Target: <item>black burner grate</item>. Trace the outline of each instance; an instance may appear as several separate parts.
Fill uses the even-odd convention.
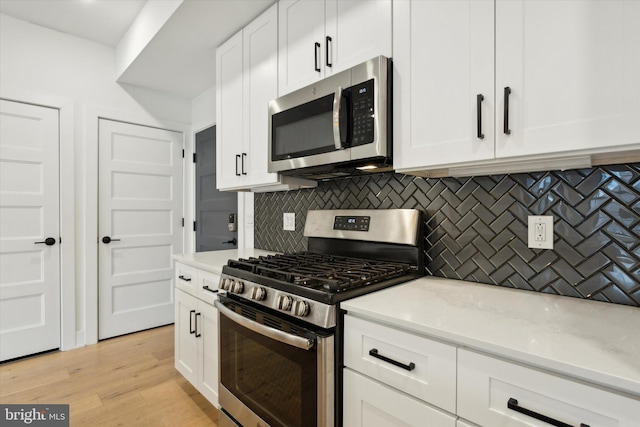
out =
[[[267,277],[304,287],[331,292],[341,292],[389,279],[405,275],[413,270],[409,264],[397,263],[307,252],[300,253],[264,256],[246,259],[228,261],[229,266]]]

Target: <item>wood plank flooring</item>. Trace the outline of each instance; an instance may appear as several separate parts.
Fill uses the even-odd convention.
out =
[[[218,412],[202,395],[174,369],[174,326],[170,325],[159,328],[102,341],[95,345],[64,352],[55,352],[7,363],[0,364],[0,402],[4,404],[70,404],[70,425],[80,427],[147,426],[151,427],[176,426],[194,427],[217,426]]]

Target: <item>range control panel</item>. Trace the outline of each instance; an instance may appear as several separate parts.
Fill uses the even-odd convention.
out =
[[[338,230],[369,231],[370,220],[370,216],[334,216],[334,221],[333,230]]]

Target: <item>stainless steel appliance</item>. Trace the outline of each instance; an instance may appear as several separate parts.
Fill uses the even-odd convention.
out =
[[[355,174],[359,170],[387,171],[392,169],[391,124],[392,110],[391,59],[380,56],[352,68],[332,75],[314,84],[269,102],[269,172],[318,179]]]
[[[303,252],[229,261],[222,271],[219,298],[215,305],[219,310],[220,367],[219,400],[223,412],[221,426],[268,427],[331,427],[341,425],[342,318],[339,313],[339,305],[342,301],[417,278],[425,274],[421,211],[409,209],[385,210],[312,210],[307,213],[304,235],[308,237],[308,251]]]

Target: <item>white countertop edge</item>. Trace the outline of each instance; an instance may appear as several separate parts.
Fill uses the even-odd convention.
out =
[[[466,348],[532,366],[536,368],[592,383],[600,386],[630,395],[637,399],[640,395],[640,374],[636,374],[637,378],[628,378],[597,367],[596,363],[592,362],[581,365],[572,363],[570,355],[564,353],[563,357],[551,358],[520,348],[516,345],[510,346],[465,334],[463,328],[453,331],[431,325],[426,322],[417,322],[407,317],[414,317],[407,313],[399,314],[402,310],[397,307],[382,308],[379,296],[373,298],[373,294],[387,293],[387,297],[393,298],[393,294],[404,293],[398,289],[404,286],[429,286],[430,278],[423,278],[412,282],[343,302],[341,308],[356,316],[444,341]],[[455,280],[436,278],[439,287],[450,281],[453,287],[462,283],[487,287],[490,293],[500,292],[505,298],[502,304],[509,305],[509,298],[514,295],[520,300],[525,299],[537,303],[537,293]],[[561,298],[560,302],[572,305],[584,303],[595,303],[577,299],[544,294],[544,300]],[[613,312],[621,307],[614,304],[595,302],[605,309],[610,305]],[[450,310],[453,316],[459,315],[460,307]],[[640,343],[640,329],[636,329],[636,336]],[[637,371],[640,372],[640,357]],[[480,324],[483,319],[477,318]],[[469,331],[478,325],[474,324]],[[628,308],[637,309],[633,307],[622,306]],[[501,304],[494,301],[493,304]],[[506,327],[505,332],[510,328]]]

